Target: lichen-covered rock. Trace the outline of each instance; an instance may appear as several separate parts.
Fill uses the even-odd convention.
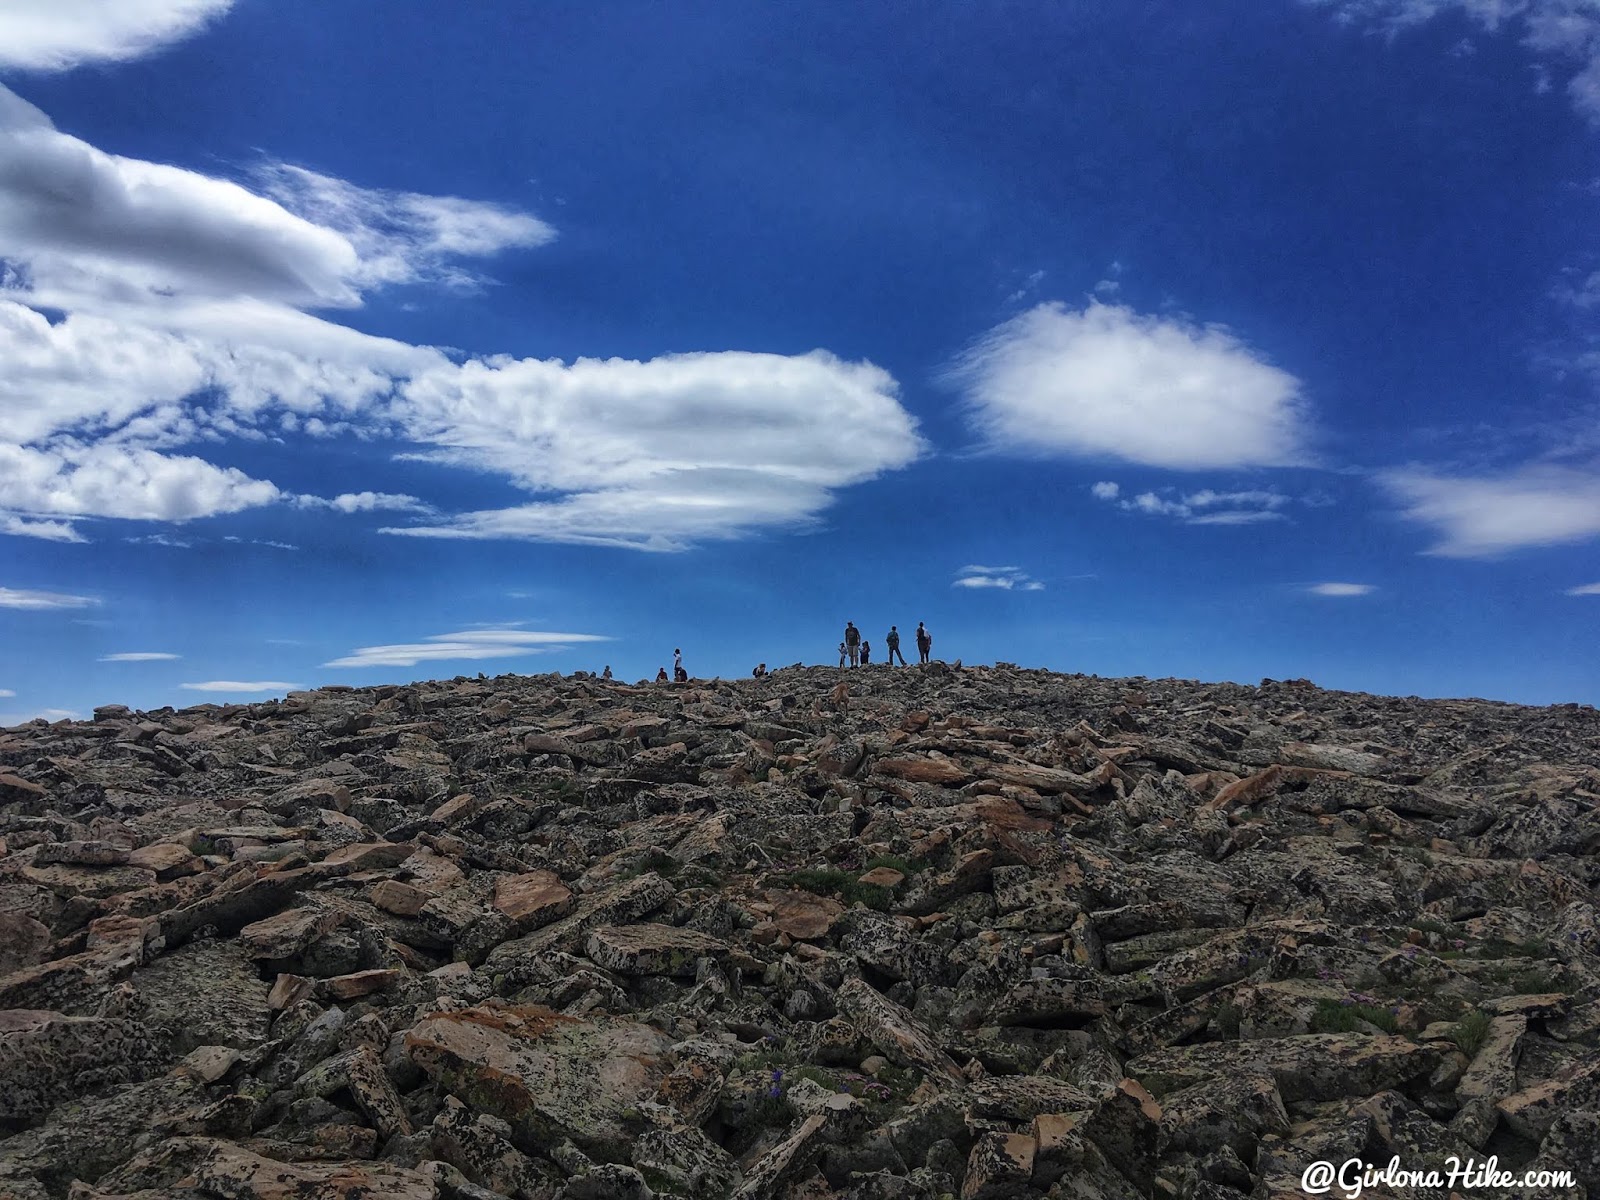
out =
[[[1307,1162],[1501,1154],[1501,1162],[1589,1170],[1600,1036],[1599,714],[1587,709],[1368,697],[1267,680],[1258,687],[933,665],[852,675],[842,703],[835,670],[788,667],[764,679],[636,687],[590,677],[512,676],[300,692],[280,701],[139,714],[113,705],[96,720],[0,730],[0,973],[0,1010],[45,1010],[62,1041],[25,1065],[21,1108],[0,1139],[0,1192],[157,1197],[427,1195],[453,1200],[772,1196],[780,1200],[927,1200],[969,1190],[1023,1198],[1231,1200],[1298,1195]]]
[[[107,1085],[140,1080],[162,1067],[171,1055],[164,1037],[132,1020],[65,1015],[43,1010],[8,1009],[0,1013],[0,1119],[12,1120],[36,1117],[63,1100],[82,1096]]]
[[[412,1060],[446,1089],[474,1107],[505,1119],[517,1134],[518,1144],[528,1149],[562,1138],[612,1154],[622,1153],[631,1137],[625,1115],[655,1092],[670,1066],[665,1057],[671,1040],[649,1027],[626,1021],[579,1021],[539,1006],[505,1006],[495,1005],[427,1016],[406,1035],[406,1049]]]
[[[590,931],[585,946],[588,957],[601,967],[628,976],[658,975],[691,978],[695,975],[697,962],[702,958],[725,959],[728,954],[728,946],[719,939],[691,930],[656,924],[646,923],[626,926],[602,926]]]

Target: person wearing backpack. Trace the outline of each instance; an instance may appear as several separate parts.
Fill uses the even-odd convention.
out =
[[[900,638],[896,626],[892,626],[885,638],[885,644],[887,649],[886,658],[887,665],[894,665],[894,661],[898,656],[901,666],[907,665],[900,650]]]

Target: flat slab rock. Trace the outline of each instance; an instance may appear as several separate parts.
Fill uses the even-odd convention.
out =
[[[585,948],[586,955],[599,966],[623,975],[646,976],[694,977],[698,960],[706,957],[725,959],[730,948],[720,939],[689,929],[650,923],[632,925],[599,927],[589,933]]]
[[[654,1028],[626,1020],[584,1021],[565,1016],[541,1005],[487,1005],[425,1017],[405,1035],[405,1048],[412,1061],[449,1091],[476,1109],[500,1117],[533,1144],[550,1144],[565,1139],[609,1157],[624,1157],[630,1134],[623,1114],[654,1095],[671,1066],[667,1056],[672,1040]]]

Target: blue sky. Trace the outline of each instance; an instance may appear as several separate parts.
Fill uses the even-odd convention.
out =
[[[1210,4],[747,5],[436,5],[414,0],[25,0],[0,14],[0,720],[265,697],[318,684],[601,668],[640,679],[682,649],[693,674],[746,675],[755,663],[828,662],[847,618],[870,637],[927,622],[940,656],[1098,673],[1255,681],[1267,675],[1373,692],[1599,702],[1600,370],[1600,4],[1593,0],[1243,0]]]

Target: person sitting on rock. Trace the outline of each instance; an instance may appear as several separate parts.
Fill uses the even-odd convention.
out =
[[[680,665],[675,667],[674,672],[674,677],[677,682],[687,682],[689,678],[688,672]]]
[[[864,640],[861,645],[860,660],[860,665],[865,666],[870,664],[871,651],[870,644]]]
[[[613,679],[613,674],[610,666],[606,665],[602,674],[602,678],[608,681]]]
[[[766,663],[760,663],[753,671],[753,677],[757,678],[761,678],[767,675]]]
[[[656,678],[656,682],[668,682],[669,678],[665,666],[662,666],[659,670]]]

